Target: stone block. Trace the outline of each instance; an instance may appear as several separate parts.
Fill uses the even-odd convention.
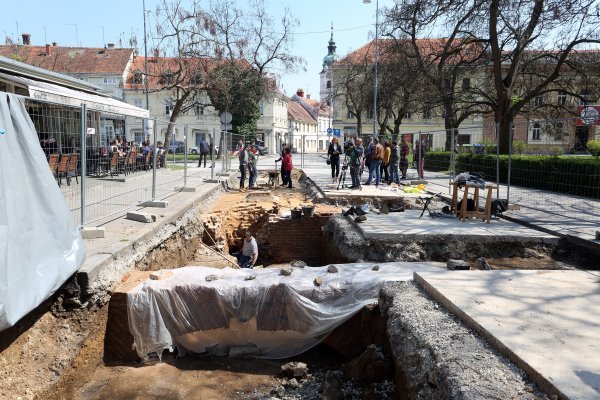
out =
[[[196,188],[194,187],[189,187],[185,186],[187,187],[175,187],[174,189],[175,191],[186,192],[195,192],[196,190]]]
[[[91,239],[104,238],[105,236],[105,228],[103,227],[83,227],[80,231],[82,238],[87,240]]]
[[[169,277],[173,275],[172,271],[170,270],[161,270],[157,271],[151,272],[149,276],[151,280],[161,280]]]
[[[470,266],[467,262],[463,260],[459,260],[449,259],[447,262],[447,269],[450,270],[470,270]]]
[[[127,212],[126,217],[126,219],[134,220],[135,221],[147,223],[154,222],[156,221],[156,216],[152,214],[137,212]]]
[[[140,206],[146,207],[159,208],[166,208],[168,205],[168,201],[148,201],[140,204]]]

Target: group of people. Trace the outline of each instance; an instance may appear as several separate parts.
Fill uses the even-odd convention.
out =
[[[251,144],[245,146],[241,140],[237,150],[238,153],[239,167],[241,174],[239,191],[242,192],[246,191],[245,184],[246,178],[249,177],[249,183],[248,187],[253,190],[256,186],[257,172],[258,154],[255,150],[255,146]]]
[[[406,179],[408,167],[408,157],[410,153],[410,145],[403,136],[399,144],[394,141],[382,141],[375,137],[369,137],[365,146],[361,138],[357,138],[355,143],[351,141],[346,142],[346,146],[342,148],[339,144],[337,138],[333,138],[329,146],[327,163],[331,166],[331,175],[334,182],[339,179],[340,157],[344,154],[345,161],[350,168],[352,183],[351,189],[359,189],[361,185],[360,180],[361,173],[365,168],[369,173],[365,185],[373,185],[377,187],[381,184],[385,183],[389,184],[394,183],[399,184],[401,179]],[[417,141],[414,154],[419,177],[423,178],[425,148]]]

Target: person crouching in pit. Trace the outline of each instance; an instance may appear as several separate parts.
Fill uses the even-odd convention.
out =
[[[252,235],[250,231],[246,231],[243,243],[242,250],[232,254],[237,257],[238,265],[241,268],[248,268],[252,269],[256,262],[258,255],[258,250],[257,243],[255,239]]]

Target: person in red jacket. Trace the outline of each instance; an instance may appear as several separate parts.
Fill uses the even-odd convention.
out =
[[[284,182],[288,182],[288,188],[292,188],[292,184],[291,173],[293,169],[293,165],[292,160],[291,151],[289,147],[286,147],[285,150],[284,155],[282,159],[282,168],[285,174],[284,178]]]

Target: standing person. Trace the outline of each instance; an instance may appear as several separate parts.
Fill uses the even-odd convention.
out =
[[[253,189],[255,188],[255,184],[257,177],[257,160],[258,162],[257,156],[254,152],[254,145],[248,145],[247,149],[248,159],[249,186],[249,188]]]
[[[414,153],[418,175],[420,179],[424,179],[424,162],[425,154],[426,152],[425,147],[421,140],[420,140],[416,142],[416,145]]]
[[[247,167],[249,158],[248,153],[242,146],[238,152],[239,168],[239,169],[241,173],[240,182],[240,186],[239,190],[240,192],[244,192],[244,186],[245,184]]]
[[[252,269],[256,262],[258,255],[258,248],[256,240],[252,235],[250,231],[246,230],[244,237],[243,245],[241,251],[234,253],[238,261],[238,266],[241,268],[248,268]]]
[[[287,184],[285,176],[285,172],[283,166],[283,159],[285,155],[286,144],[282,143],[280,152],[280,156],[279,159],[275,160],[275,164],[276,163],[281,161],[282,163],[280,168],[281,178],[282,178],[282,182],[279,186],[284,186]]]
[[[292,188],[292,182],[291,173],[293,169],[293,165],[292,160],[291,151],[290,149],[286,147],[285,150],[285,154],[282,159],[282,167],[285,173],[285,182],[287,182],[288,186],[287,185],[288,188]]]
[[[334,181],[335,183],[339,175],[340,161],[340,154],[342,149],[338,143],[338,139],[334,137],[331,142],[328,149],[328,159],[330,162],[332,178],[333,183]]]
[[[401,140],[399,152],[400,154],[400,165],[401,179],[406,179],[406,177],[408,166],[408,156],[410,152],[410,148],[407,141],[406,140],[403,135]]]
[[[370,166],[370,173],[369,180],[373,177],[375,180],[375,184],[377,188],[381,180],[381,165],[383,160],[384,154],[384,148],[379,142],[377,138],[373,138],[374,148],[372,154],[372,158]],[[370,184],[369,181],[365,184]]]
[[[390,183],[389,174],[389,165],[391,153],[390,143],[386,140],[384,143],[384,154],[382,164],[382,175],[384,176],[383,180],[387,183],[389,184]]]
[[[375,144],[372,137],[367,138],[367,145],[365,150],[364,151],[364,164],[368,171],[369,171],[369,175],[367,180],[366,185],[370,185],[373,177],[371,167],[371,163],[374,150],[375,146]]]
[[[397,184],[400,184],[399,177],[399,171],[398,166],[400,158],[398,148],[396,142],[392,142],[390,152],[389,166],[390,176],[390,183],[393,182]]]
[[[352,185],[350,189],[360,189],[360,172],[361,166],[364,150],[361,138],[357,138],[355,146],[351,149],[349,162],[350,168],[350,173],[352,181]]]
[[[200,152],[200,156],[199,160],[198,167],[200,167],[203,159],[204,159],[204,167],[206,167],[206,162],[208,154],[210,150],[208,142],[204,139],[203,139],[200,144],[199,148]]]
[[[244,150],[244,145],[243,140],[240,139],[237,145],[236,146],[236,152],[239,154],[240,151],[243,150]]]

